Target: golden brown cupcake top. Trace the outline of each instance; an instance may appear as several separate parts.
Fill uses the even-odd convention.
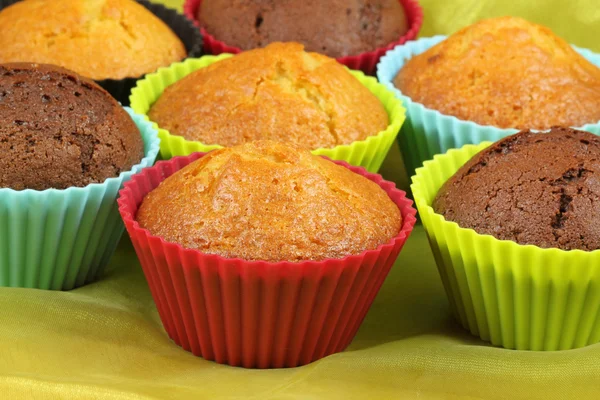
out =
[[[29,0],[16,3],[0,11],[0,63],[11,62],[33,62],[59,65],[96,80],[135,77],[151,72],[162,66],[166,66],[185,57],[186,53],[184,45],[168,26],[144,7],[132,0]]]
[[[340,258],[372,249],[390,241],[400,230],[402,218],[399,210],[383,189],[373,182],[362,176],[302,149],[270,141],[259,141],[212,152],[170,176],[144,198],[137,215],[138,223],[153,234],[186,247],[231,258],[237,257],[248,260],[282,261],[321,260],[329,258]]]
[[[308,149],[328,148],[361,140],[385,130],[388,124],[388,116],[381,102],[344,67],[333,59],[316,53],[303,52],[303,45],[295,43],[274,43],[263,49],[255,49],[215,63],[196,71],[168,87],[149,111],[150,118],[171,133],[188,139],[208,144],[231,146],[255,140],[273,140],[292,143]]]
[[[589,62],[575,51],[570,45],[546,28],[516,17],[503,17],[485,20],[463,29],[425,52],[410,59],[395,78],[394,83],[405,95],[429,108],[469,121],[503,128],[546,129],[554,125],[575,126],[598,122],[600,118],[600,69]]]

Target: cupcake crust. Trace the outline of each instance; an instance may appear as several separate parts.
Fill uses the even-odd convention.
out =
[[[0,11],[0,63],[15,62],[33,62],[59,65],[96,80],[109,79],[120,79],[140,76],[182,59],[186,56],[186,50],[183,44],[168,26],[144,7],[133,0],[29,0],[16,3]]]
[[[405,95],[428,108],[465,120],[501,128],[536,129],[547,129],[553,126],[579,126],[600,121],[600,69],[580,55],[566,42],[546,28],[516,17],[503,17],[481,21],[454,34],[442,42],[409,60],[394,79],[394,84]]]
[[[0,188],[43,190],[49,188],[63,189],[73,186],[84,186],[117,176],[139,162],[143,156],[143,143],[139,130],[123,108],[105,91],[92,81],[81,77],[70,71],[55,66],[23,63],[0,64],[0,155]]]
[[[304,44],[307,50],[321,53],[336,58],[364,53],[389,44],[405,34],[408,28],[408,23],[403,7],[398,0],[207,0],[203,0],[198,11],[198,19],[207,32],[226,44],[246,50],[262,47],[270,43],[294,41]]]
[[[300,149],[269,141],[258,141],[240,146],[213,151],[166,179],[143,199],[136,220],[153,234],[186,247],[231,258],[239,257],[246,260],[283,261],[321,260],[329,258],[340,258],[372,249],[390,241],[400,230],[402,219],[399,209],[378,185],[344,167]]]
[[[224,146],[232,146],[255,140],[273,140],[292,143],[308,149],[329,148],[365,139],[386,129],[389,122],[387,112],[379,100],[341,65],[331,58],[315,53],[304,52],[302,45],[294,43],[274,43],[263,49],[252,50],[220,61],[198,70],[169,86],[149,110],[150,119],[173,134],[206,144],[218,144]]]
[[[463,228],[470,228],[481,234],[488,234],[500,239],[547,248],[593,250],[600,249],[600,138],[590,133],[566,128],[553,128],[549,133],[534,133],[530,131],[523,131],[508,137],[481,151],[462,167],[440,189],[433,203],[434,210]]]

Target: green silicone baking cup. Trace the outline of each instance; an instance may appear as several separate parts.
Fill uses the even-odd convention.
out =
[[[497,239],[489,235],[478,234],[474,230],[462,228],[435,212],[431,206],[438,191],[445,181],[475,154],[492,143],[485,142],[478,145],[467,145],[459,149],[449,150],[445,155],[437,155],[417,170],[411,187],[419,213],[428,236],[441,277],[454,314],[461,324],[473,334],[496,345],[518,350],[560,350],[576,348],[600,342],[600,250],[592,251],[548,249]]]
[[[121,173],[118,177],[110,178],[102,183],[91,184],[85,187],[72,187],[64,190],[50,189],[39,191],[29,189],[20,191],[7,188],[0,189],[0,286],[61,290],[68,290],[94,280],[103,270],[112,255],[124,229],[118,210],[116,198],[123,183],[143,168],[153,165],[159,150],[159,141],[156,129],[142,117],[125,108],[139,129],[144,142],[144,158],[129,171]]]
[[[390,122],[387,129],[362,141],[357,141],[347,145],[340,145],[333,148],[322,148],[313,150],[314,154],[326,156],[332,159],[345,161],[352,165],[365,167],[369,172],[375,173],[379,170],[405,119],[405,110],[400,100],[396,98],[394,94],[372,77],[365,76],[361,71],[349,71],[382,102],[389,116]],[[134,111],[140,114],[147,115],[150,108],[168,86],[197,70],[226,58],[232,57],[231,53],[217,56],[204,56],[200,58],[193,58],[173,64],[166,68],[162,68],[138,81],[136,86],[131,90],[130,103]],[[184,156],[196,152],[206,152],[223,147],[215,144],[209,145],[194,141],[189,141],[180,136],[174,135],[156,125],[161,141],[160,155],[164,159],[169,159],[175,156]]]

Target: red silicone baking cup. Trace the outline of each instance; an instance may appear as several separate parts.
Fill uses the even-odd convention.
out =
[[[380,175],[368,173],[364,168],[351,166],[344,162],[335,162],[377,183],[399,207],[403,219],[401,231],[388,243],[358,255],[315,262],[265,262],[226,258],[186,248],[153,235],[147,230],[140,227],[135,216],[144,196],[159,185],[164,179],[205,154],[195,153],[189,156],[163,161],[133,176],[120,192],[119,209],[143,269],[160,316],[167,333],[178,345],[198,356],[221,363],[250,368],[274,368],[300,366],[345,349],[354,337],[382,284],[414,226],[416,211],[404,192],[397,189],[393,183],[383,180]]]
[[[375,72],[376,66],[382,56],[389,50],[410,40],[416,39],[423,22],[423,10],[417,0],[399,0],[405,11],[408,21],[409,28],[407,32],[397,40],[384,47],[356,55],[343,57],[336,59],[341,63],[352,69],[361,70],[367,74],[371,75]],[[204,53],[216,55],[223,53],[229,53],[236,54],[242,51],[240,48],[230,46],[208,34],[204,28],[200,27],[204,42]],[[184,14],[198,26],[200,25],[196,16],[203,0],[185,0],[184,7]]]

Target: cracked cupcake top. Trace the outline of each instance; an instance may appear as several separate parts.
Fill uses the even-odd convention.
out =
[[[0,62],[33,62],[59,65],[96,80],[109,79],[118,79],[140,76],[184,58],[187,54],[184,45],[168,26],[144,7],[133,0],[29,0],[18,2],[0,11]]]
[[[150,119],[173,134],[204,143],[231,146],[254,140],[266,139],[292,143],[308,149],[328,148],[361,140],[385,130],[388,124],[388,116],[381,102],[340,64],[333,59],[314,53],[303,52],[303,45],[293,43],[274,43],[263,49],[252,50],[215,63],[194,72],[168,87],[149,111]]]
[[[199,8],[197,17],[203,27],[218,39],[230,45],[246,50],[264,46],[273,42],[295,41],[304,44],[308,51],[314,51],[333,57],[355,55],[388,45],[407,32],[408,22],[403,8],[399,0],[203,0]]]
[[[328,258],[340,258],[375,248],[389,241],[400,230],[402,219],[399,209],[380,186],[366,178],[332,162],[295,147],[269,141],[258,141],[234,147],[213,151],[170,176],[144,198],[136,217],[141,226],[155,235],[189,248],[230,258],[237,257],[247,260],[282,261],[322,260]]]
[[[394,84],[407,96],[426,107],[460,119],[503,128],[534,129],[547,129],[553,126],[579,126],[600,121],[600,69],[581,56],[565,41],[552,33],[549,29],[515,17],[500,17],[481,21],[463,29],[422,53],[409,60],[394,79]]]
[[[43,190],[49,188],[63,189],[73,186],[83,186],[117,176],[139,162],[143,156],[143,142],[138,128],[123,108],[107,92],[92,81],[81,77],[68,70],[49,65],[18,63],[9,63],[0,65],[0,188]]]
[[[522,244],[531,244],[547,248],[594,250],[600,248],[600,138],[590,133],[567,128],[553,128],[547,133],[534,133],[530,131],[523,131],[508,137],[481,151],[462,167],[440,189],[433,203],[435,211],[464,228],[471,228],[481,234],[489,234],[499,239],[510,240]]]

